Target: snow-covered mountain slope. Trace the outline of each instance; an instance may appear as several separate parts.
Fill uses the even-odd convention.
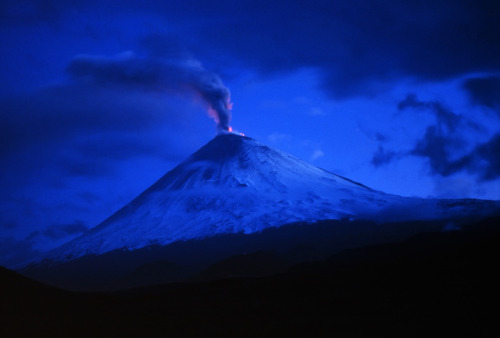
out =
[[[316,167],[285,153],[270,148],[248,137],[230,133],[219,135],[159,180],[130,203],[100,224],[78,238],[51,252],[49,258],[56,261],[70,260],[89,254],[100,254],[122,248],[133,250],[154,244],[167,245],[176,241],[211,237],[217,234],[240,233],[248,234],[298,221],[311,222],[324,219],[368,219],[382,222],[421,219],[443,219],[490,213],[500,204],[466,200],[433,200],[402,197],[383,193]]]

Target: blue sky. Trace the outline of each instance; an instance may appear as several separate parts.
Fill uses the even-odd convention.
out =
[[[336,173],[379,190],[407,196],[499,199],[500,189],[500,5],[494,0],[372,1],[225,1],[186,0],[182,1],[22,1],[5,0],[0,6],[0,75],[0,187],[0,264],[9,264],[62,243],[91,228],[136,196],[170,169],[215,136],[218,128],[207,112],[220,87],[229,89],[233,104],[231,126],[249,136]]]

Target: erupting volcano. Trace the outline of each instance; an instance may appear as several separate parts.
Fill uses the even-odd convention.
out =
[[[211,141],[169,172],[131,202],[99,225],[81,236],[51,252],[44,264],[50,262],[49,266],[67,266],[73,261],[82,263],[88,268],[87,258],[114,257],[115,253],[131,253],[140,252],[142,263],[152,260],[168,260],[178,264],[184,263],[191,267],[202,267],[228,254],[236,254],[248,249],[247,236],[252,235],[252,249],[259,249],[261,244],[256,238],[270,229],[286,229],[288,224],[301,224],[300,231],[305,231],[317,221],[336,220],[343,223],[343,229],[349,229],[351,224],[360,221],[369,221],[371,225],[363,230],[353,226],[353,232],[346,236],[346,230],[340,235],[348,237],[341,243],[344,247],[356,242],[356,238],[366,236],[366,231],[388,231],[376,225],[389,222],[416,221],[434,222],[432,226],[442,229],[449,225],[460,226],[460,222],[471,217],[480,217],[498,212],[500,206],[498,202],[470,200],[439,200],[401,197],[373,190],[361,184],[316,167],[285,153],[273,149],[251,138],[228,132],[221,132]],[[282,246],[291,238],[277,236],[274,241],[265,240],[267,249]],[[164,248],[168,252],[152,258],[147,248]],[[413,225],[397,229],[398,236],[407,232],[414,233],[419,230]],[[120,264],[133,269],[136,258],[129,262],[120,258]],[[177,249],[186,245],[181,243],[190,243],[191,247],[180,254]],[[239,243],[232,236],[224,243],[223,237],[235,235],[242,236]],[[200,243],[216,239],[217,245],[207,246]],[[321,241],[328,236],[320,234]],[[383,237],[391,238],[387,232]],[[208,257],[215,254],[217,259]],[[96,272],[87,272],[87,276]]]

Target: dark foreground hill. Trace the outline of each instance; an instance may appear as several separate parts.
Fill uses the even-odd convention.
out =
[[[0,337],[22,336],[51,337],[86,336],[109,336],[240,337],[303,336],[373,337],[494,337],[498,331],[496,321],[494,296],[497,292],[498,280],[496,273],[500,248],[499,218],[492,218],[464,228],[460,231],[421,233],[401,242],[370,246],[340,252],[324,260],[300,264],[285,273],[261,278],[238,278],[167,285],[136,289],[114,293],[73,293],[48,287],[4,269],[0,270],[2,285],[1,290]],[[255,254],[256,261],[263,261],[268,253]]]

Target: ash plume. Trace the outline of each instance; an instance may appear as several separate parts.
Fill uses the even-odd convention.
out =
[[[111,57],[107,57],[87,55],[81,55],[74,58],[67,67],[67,72],[73,80],[102,85],[118,85],[137,88],[150,91],[182,92],[187,90],[193,92],[207,105],[208,113],[216,121],[218,131],[228,131],[231,118],[231,110],[230,93],[218,75],[207,70],[197,61],[191,58],[181,59],[167,59],[147,57],[140,57],[131,52],[127,52]]]
[[[202,73],[195,73],[194,83],[196,88],[204,100],[209,103],[210,107],[209,114],[216,120],[219,131],[229,131],[229,124],[231,117],[231,108],[232,104],[230,101],[230,92],[223,84],[220,78],[215,74],[206,71]]]

